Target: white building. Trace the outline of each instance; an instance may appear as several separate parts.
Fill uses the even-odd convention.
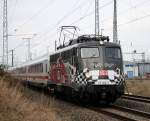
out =
[[[125,75],[129,78],[131,78],[138,77],[139,73],[138,72],[138,64],[137,64],[133,62],[128,61],[124,61],[124,65],[123,66]]]

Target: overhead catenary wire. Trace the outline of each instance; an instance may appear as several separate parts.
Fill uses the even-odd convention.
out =
[[[20,29],[24,27],[22,26],[24,26],[30,22],[38,16],[45,10],[49,7],[51,7],[49,6],[53,4],[52,3],[56,0],[50,0],[47,4],[42,7],[34,14],[30,17],[24,21],[25,22],[21,24],[17,27],[16,28],[16,29]]]
[[[59,19],[59,21],[53,26],[52,29],[49,28],[48,26],[48,29],[46,31],[46,32],[41,35],[40,37],[38,37],[39,38],[44,36],[44,38],[46,38],[44,35],[47,35],[49,33],[49,30],[52,30],[55,29],[61,22],[68,18],[71,15],[78,10],[80,7],[84,6],[85,4],[89,3],[85,0],[85,1],[83,1],[82,3],[78,5],[76,8],[73,9],[72,11],[69,11],[70,12],[64,15],[61,19]],[[102,6],[100,8],[102,8],[110,4],[113,2],[113,0],[108,3],[105,4],[105,5]],[[24,42],[19,45],[23,45],[24,44]],[[93,10],[92,13],[89,14],[91,14],[95,12]],[[16,50],[19,46],[17,46],[17,48],[15,47]],[[53,35],[56,35],[56,34],[53,34]],[[45,40],[45,39],[42,39],[42,40]],[[41,42],[38,43],[41,44]],[[37,37],[36,37],[37,38]],[[37,46],[38,46],[38,45]]]
[[[93,14],[92,13],[95,11],[91,12],[81,17],[77,20],[71,23],[70,25],[72,25],[79,22],[89,16]],[[137,7],[147,3],[150,2],[150,0],[146,0],[142,2],[135,5],[135,7]],[[128,13],[126,12],[130,10],[134,8],[132,7],[130,7],[130,8],[118,13],[118,15],[124,15],[122,14],[126,13]],[[112,3],[114,2],[112,1],[109,2],[104,5],[105,6],[100,7],[100,9],[106,6],[111,4]],[[107,20],[112,19],[112,17],[108,17],[110,18],[103,19],[102,22],[106,21]]]
[[[77,20],[73,22],[70,24],[68,25],[73,25],[77,23],[82,20],[91,15],[96,11],[94,10],[92,11],[91,12],[86,14],[82,16]],[[110,1],[102,6],[99,7],[99,9],[101,9],[113,3],[113,0]]]
[[[78,20],[72,23],[74,23],[78,21],[81,21],[82,19],[85,19],[88,16],[92,15],[95,11],[93,11],[81,17],[80,20]],[[113,3],[113,0],[110,1],[103,5],[103,6],[100,6],[100,9],[101,9]],[[59,25],[58,24],[60,24],[61,21],[60,21],[61,19],[57,23],[56,26],[54,28]],[[66,19],[66,17],[65,16],[62,18],[62,21],[63,21],[63,18]],[[79,8],[82,4],[81,4],[77,8]],[[49,33],[49,31],[46,33],[45,34],[48,34]],[[56,35],[56,34],[53,34],[53,35]],[[46,39],[44,39],[45,41]],[[84,1],[83,4],[84,4]],[[72,25],[72,24],[69,24]],[[41,44],[41,43],[38,43]],[[87,3],[87,2],[86,2]],[[71,13],[71,12],[70,13]],[[49,29],[48,29],[49,30]],[[46,38],[46,37],[45,37]],[[38,46],[38,45],[37,46]]]
[[[132,9],[134,9],[134,7],[130,7],[130,8],[124,10],[118,13],[118,18],[123,15],[125,14]],[[144,5],[145,4],[150,2],[150,0],[146,0],[144,1],[139,3],[133,6],[137,7],[136,8]],[[107,21],[112,19],[112,17],[107,17],[109,18],[105,18],[100,22],[104,23],[102,22],[107,22]],[[88,27],[83,28],[84,31],[86,29],[92,26],[88,26]],[[137,18],[136,17],[136,19],[137,19]],[[105,28],[105,30],[106,30],[106,29]]]
[[[124,23],[118,24],[118,25],[119,28],[117,29],[121,30],[119,29],[125,25],[127,25],[141,20],[146,18],[150,17],[150,14],[149,14],[141,17],[139,17],[134,19],[126,22]],[[109,31],[112,30],[112,27],[108,27],[110,28],[106,28],[105,31]]]
[[[122,26],[130,24],[141,20],[146,18],[150,17],[150,14],[148,14],[143,16],[142,16],[128,21],[124,23],[119,24],[118,27],[122,27]],[[107,28],[104,30],[108,31],[106,30],[111,30],[111,28]]]
[[[74,13],[80,8],[84,6],[88,3],[87,0],[84,0],[83,2],[73,9],[71,10],[58,20],[57,23],[52,26],[50,25],[52,24],[48,25],[48,26],[44,33],[39,37],[37,38],[43,37],[43,36],[48,34],[50,29],[51,31],[57,28],[60,24],[61,23],[66,19],[72,15]],[[75,5],[76,5],[76,4],[75,3]],[[39,33],[39,32],[38,31],[38,33]]]
[[[22,47],[26,42],[26,40],[24,41],[23,42],[19,44],[15,47],[9,50],[15,50]],[[19,36],[30,35],[28,34],[20,34],[22,35],[17,35]],[[30,39],[34,39],[36,35],[37,34],[33,34],[33,37]],[[31,33],[31,35],[32,35],[32,34]]]
[[[15,0],[14,7],[11,11],[12,11],[11,16],[9,22],[9,26],[10,26],[13,20],[13,19],[15,16],[17,6],[18,0]]]
[[[75,13],[78,9],[86,5],[88,2],[85,0],[83,2],[67,13],[62,17],[57,22],[55,25],[52,26],[52,28],[51,25],[47,27],[46,31],[41,36],[40,33],[38,32],[39,34],[38,35],[40,35],[39,37],[38,36],[36,38],[42,38],[42,40],[46,40],[47,37],[46,35],[49,33],[49,30],[53,31],[54,29],[57,29],[58,26],[59,26],[60,23],[62,23],[66,19],[71,16],[72,14]],[[56,35],[56,34],[50,34],[52,36]],[[74,7],[77,3],[74,4]],[[39,42],[39,44],[42,44]],[[50,27],[51,27],[51,28]],[[43,37],[44,37],[44,38]],[[38,46],[38,45],[37,46]]]
[[[31,22],[35,18],[40,15],[43,11],[49,7],[49,4],[46,4],[47,5],[41,8],[41,9],[39,9],[39,11],[35,13],[33,16],[32,16],[24,22],[23,24],[19,25],[19,27],[16,27],[17,29],[22,28],[24,25],[28,24],[28,22]],[[67,15],[60,19],[57,24],[64,20],[63,19],[66,19]],[[79,1],[77,0],[77,2],[75,3],[75,5],[78,4]],[[46,29],[46,32],[45,33],[48,32],[49,29]],[[51,0],[53,3],[55,0]],[[82,6],[81,5],[79,7],[75,9],[77,9]],[[43,36],[43,34],[40,37]],[[51,3],[51,2],[48,2]],[[85,5],[85,2],[84,2]],[[40,33],[40,32],[37,32]],[[83,4],[82,5],[83,5]],[[51,24],[50,24],[51,25]],[[48,28],[49,28],[49,27]],[[38,37],[38,36],[37,37]]]
[[[132,23],[132,21],[138,21],[136,19],[138,19],[138,18],[132,20],[121,24],[125,24],[126,23],[126,24],[130,24],[130,22]],[[45,38],[46,33],[44,33],[44,35],[42,37],[44,36],[44,38]],[[80,17],[80,18],[83,18],[83,19],[80,20],[80,21],[84,19],[83,17]],[[144,0],[148,2],[149,0]],[[41,39],[45,41],[46,39]],[[47,35],[50,32],[48,31]],[[119,25],[119,26],[123,26],[123,25]],[[48,36],[51,36],[52,34],[49,35]],[[60,21],[60,24],[62,21]],[[128,11],[124,12],[125,13]],[[144,19],[145,17],[143,16],[144,18],[143,18]],[[63,17],[62,20],[63,20]],[[41,44],[41,42],[40,43]],[[137,6],[136,6],[137,7]],[[133,7],[132,8],[133,8]],[[85,16],[85,15],[84,16]],[[65,17],[64,17],[65,18]],[[141,18],[142,19],[142,18]],[[64,19],[65,20],[65,19]],[[59,21],[58,21],[59,22]],[[128,22],[129,22],[129,23]],[[50,29],[49,29],[50,30]],[[43,43],[44,43],[44,42]]]
[[[73,15],[71,14],[78,10],[78,8],[83,7],[81,6],[85,5],[85,2],[87,3],[89,2],[84,1],[84,2],[83,2],[78,6],[74,9],[65,15],[58,21],[56,25],[60,24],[60,23],[71,15]],[[20,26],[21,27],[22,26],[32,19],[38,15],[36,14],[33,16],[29,18],[31,19],[28,19],[28,20],[24,22],[25,23]],[[14,48],[12,49],[16,49],[24,45],[25,42],[22,42],[22,43],[18,45]],[[42,9],[39,10],[42,11]],[[38,13],[38,12],[37,11],[37,13]]]
[[[150,14],[149,14],[142,16],[129,21],[125,23],[119,24],[119,26],[122,26],[128,24],[133,23],[140,20],[144,19],[148,17],[150,17]]]
[[[45,4],[47,5],[38,10],[38,12],[36,13],[27,20],[21,25],[17,28],[21,27],[29,22],[41,13],[47,8],[49,4]],[[14,48],[12,49],[16,49],[24,45],[25,42],[22,42],[22,43],[18,45]],[[15,11],[18,0],[16,0],[14,10],[12,14],[13,15]],[[53,1],[55,0],[51,0]],[[49,3],[51,3],[50,1]]]
[[[63,20],[69,17],[69,16],[73,14],[77,9],[78,11],[78,7],[79,8],[84,5],[86,5],[84,4],[89,2],[85,1],[87,0],[83,1],[83,3],[82,3],[74,9],[61,18],[52,29],[54,29],[63,21],[65,21]],[[110,1],[104,5],[99,8],[103,8],[113,3],[113,0]],[[90,15],[94,13],[94,11],[91,12],[83,16],[82,19],[86,18],[85,17]],[[46,31],[44,35],[48,34],[49,32],[48,30],[47,33]],[[49,26],[48,29],[49,31]],[[72,25],[71,23],[70,25]],[[43,36],[43,35],[42,34],[42,36]],[[45,38],[46,38],[46,37],[45,36]],[[45,39],[44,38],[44,40],[45,40]]]

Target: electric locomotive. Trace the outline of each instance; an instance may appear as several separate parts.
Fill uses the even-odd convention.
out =
[[[67,45],[59,46],[57,49],[57,51],[49,56],[49,78],[47,84],[47,86],[49,90],[53,90],[62,94],[69,94],[72,96],[76,96],[86,100],[93,99],[99,101],[105,101],[110,103],[115,101],[118,98],[124,93],[124,86],[123,65],[122,52],[119,44],[109,42],[109,37],[103,36],[96,36],[98,37],[88,35],[84,35],[82,36],[81,36],[76,39],[70,40],[68,44]]]

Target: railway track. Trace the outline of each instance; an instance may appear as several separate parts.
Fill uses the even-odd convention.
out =
[[[97,112],[111,117],[119,120],[128,121],[137,121],[146,120],[146,121],[150,119],[150,113],[145,112],[133,109],[128,108],[115,105],[111,105],[111,106],[107,108],[92,107],[88,108],[90,109]]]
[[[107,107],[101,107],[97,106],[99,107],[93,106],[82,106],[90,110],[92,110],[98,113],[103,114],[109,117],[123,121],[149,121],[150,117],[150,113],[137,110],[129,108],[119,106],[115,105],[111,105]],[[71,102],[68,103],[75,105],[77,104],[75,102],[75,104]]]
[[[135,95],[124,94],[121,98],[124,99],[136,101],[145,103],[149,103],[150,105],[150,97],[139,96]]]

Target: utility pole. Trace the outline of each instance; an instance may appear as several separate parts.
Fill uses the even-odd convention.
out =
[[[114,0],[114,10],[113,23],[113,41],[114,43],[118,43],[118,36],[117,23],[117,2],[118,1]]]
[[[142,62],[145,62],[146,58],[145,60],[145,52],[141,53],[142,55]]]
[[[14,67],[14,50],[12,49],[13,50],[9,50],[11,51],[12,59],[12,67]]]
[[[95,0],[95,36],[99,36],[99,0]]]
[[[101,37],[103,34],[104,29],[101,29]]]
[[[22,39],[27,40],[28,44],[27,47],[28,47],[27,51],[28,49],[28,60],[29,60],[33,59],[31,57],[31,53],[30,46],[31,46],[30,42],[31,38],[24,38]]]
[[[2,61],[3,65],[9,66],[8,65],[8,28],[7,13],[7,0],[3,0],[3,57]]]

